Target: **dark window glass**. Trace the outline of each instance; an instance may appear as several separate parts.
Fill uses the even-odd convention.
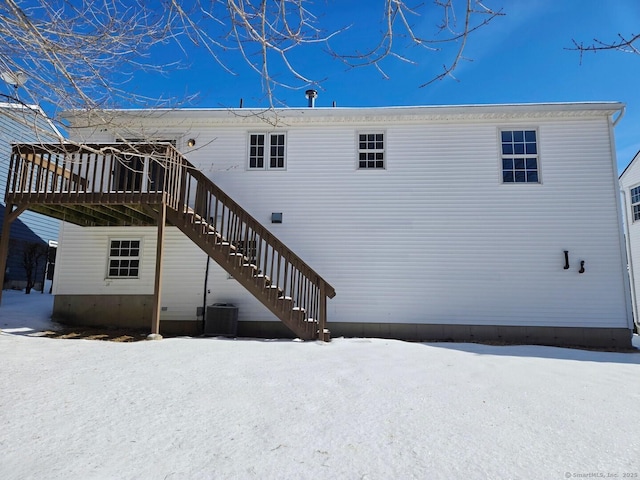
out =
[[[539,183],[538,160],[536,156],[537,152],[536,130],[506,130],[501,132],[502,171],[504,183]],[[505,159],[505,155],[510,156]]]
[[[385,169],[384,138],[384,133],[372,133],[370,134],[359,134],[358,137],[359,159],[358,168],[365,169]]]

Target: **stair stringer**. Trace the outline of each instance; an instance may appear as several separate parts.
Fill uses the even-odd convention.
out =
[[[289,302],[289,297],[282,297],[283,292],[277,288],[273,288],[248,265],[249,259],[242,254],[232,255],[237,250],[232,244],[215,232],[214,228],[207,223],[184,222],[184,214],[171,208],[167,208],[167,221],[176,226],[192,241],[259,301],[299,338],[306,340],[321,338],[317,320],[306,319],[303,310],[297,310],[292,298]],[[213,243],[209,235],[218,235]]]

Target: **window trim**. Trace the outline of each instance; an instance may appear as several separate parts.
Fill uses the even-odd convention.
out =
[[[542,175],[540,145],[540,135],[538,127],[508,125],[510,126],[499,127],[497,133],[498,159],[498,164],[500,184],[505,185],[539,185],[543,184]],[[505,170],[503,161],[506,157],[514,159],[521,159],[525,161],[524,171],[526,172],[526,159],[535,157],[536,163],[537,181],[527,181],[519,182],[515,181],[509,182],[504,180],[504,174]],[[527,154],[526,151],[521,154],[511,153],[513,154],[503,154],[503,147],[502,132],[526,132],[531,131],[535,132],[535,146],[536,152],[533,154]]]
[[[361,171],[387,171],[387,134],[386,130],[374,129],[370,130],[358,130],[355,137],[356,151],[356,170]],[[360,154],[363,152],[380,152],[381,151],[383,156],[382,160],[384,166],[380,167],[360,167]],[[382,139],[383,145],[382,149],[360,149],[360,135],[383,135]]]
[[[268,170],[283,171],[287,171],[287,132],[283,131],[250,131],[247,135],[246,169],[248,171],[264,171]],[[264,140],[263,167],[251,167],[251,151],[252,145],[251,141],[253,135],[260,135],[264,136]],[[272,137],[277,135],[283,137],[282,167],[277,166],[273,167],[271,165],[272,156],[271,151],[272,143],[271,145]]]
[[[106,272],[105,279],[112,280],[128,280],[139,279],[142,266],[142,259],[143,239],[139,237],[109,237],[108,240],[106,260]],[[115,276],[110,275],[111,265],[111,261],[115,259],[124,260],[138,260],[137,275],[119,276],[121,275]],[[133,242],[138,241],[138,256],[112,256],[111,254],[112,246],[114,241],[121,242],[126,241]]]
[[[640,185],[636,185],[636,186],[629,189],[629,200],[631,212],[632,223],[635,223],[636,221],[640,221]],[[637,195],[638,199],[634,204],[634,190],[637,190]],[[633,207],[638,207],[637,209]]]

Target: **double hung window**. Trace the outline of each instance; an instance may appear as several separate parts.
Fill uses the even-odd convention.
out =
[[[632,188],[630,194],[631,192],[631,201],[633,217],[634,222],[640,219],[640,186],[634,188]]]
[[[501,130],[501,149],[502,177],[503,183],[540,183],[539,176],[539,165],[537,139],[537,134],[535,130]]]
[[[286,135],[283,133],[251,133],[249,136],[249,144],[248,167],[250,170],[263,169],[284,169],[286,164]]]
[[[385,169],[385,163],[384,133],[379,132],[375,133],[358,133],[358,169]]]
[[[139,278],[140,256],[140,249],[141,241],[138,239],[112,239],[110,242],[107,278]]]

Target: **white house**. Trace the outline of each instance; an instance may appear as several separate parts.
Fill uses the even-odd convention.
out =
[[[638,314],[638,299],[640,299],[640,265],[638,262],[640,258],[640,153],[639,151],[620,176],[619,180],[622,193],[626,244],[627,248],[628,263],[634,319],[637,328],[640,326],[640,317]]]
[[[327,324],[333,336],[377,336],[420,340],[489,341],[629,347],[632,319],[613,132],[624,106],[620,103],[576,103],[358,108],[297,108],[262,111],[251,109],[193,109],[104,112],[100,124],[82,112],[69,112],[70,136],[77,142],[103,143],[138,140],[171,141],[186,158],[333,286],[337,295],[326,304]],[[150,313],[156,267],[157,228],[145,226],[96,227],[65,224],[60,234],[59,267],[56,272],[54,316],[67,321],[147,326]],[[287,335],[287,331],[266,308],[174,225],[165,231],[160,321],[162,332],[201,333],[204,307],[217,302],[238,306],[240,335]],[[151,167],[143,167],[148,183],[154,183]],[[640,184],[640,170],[633,181]]]

